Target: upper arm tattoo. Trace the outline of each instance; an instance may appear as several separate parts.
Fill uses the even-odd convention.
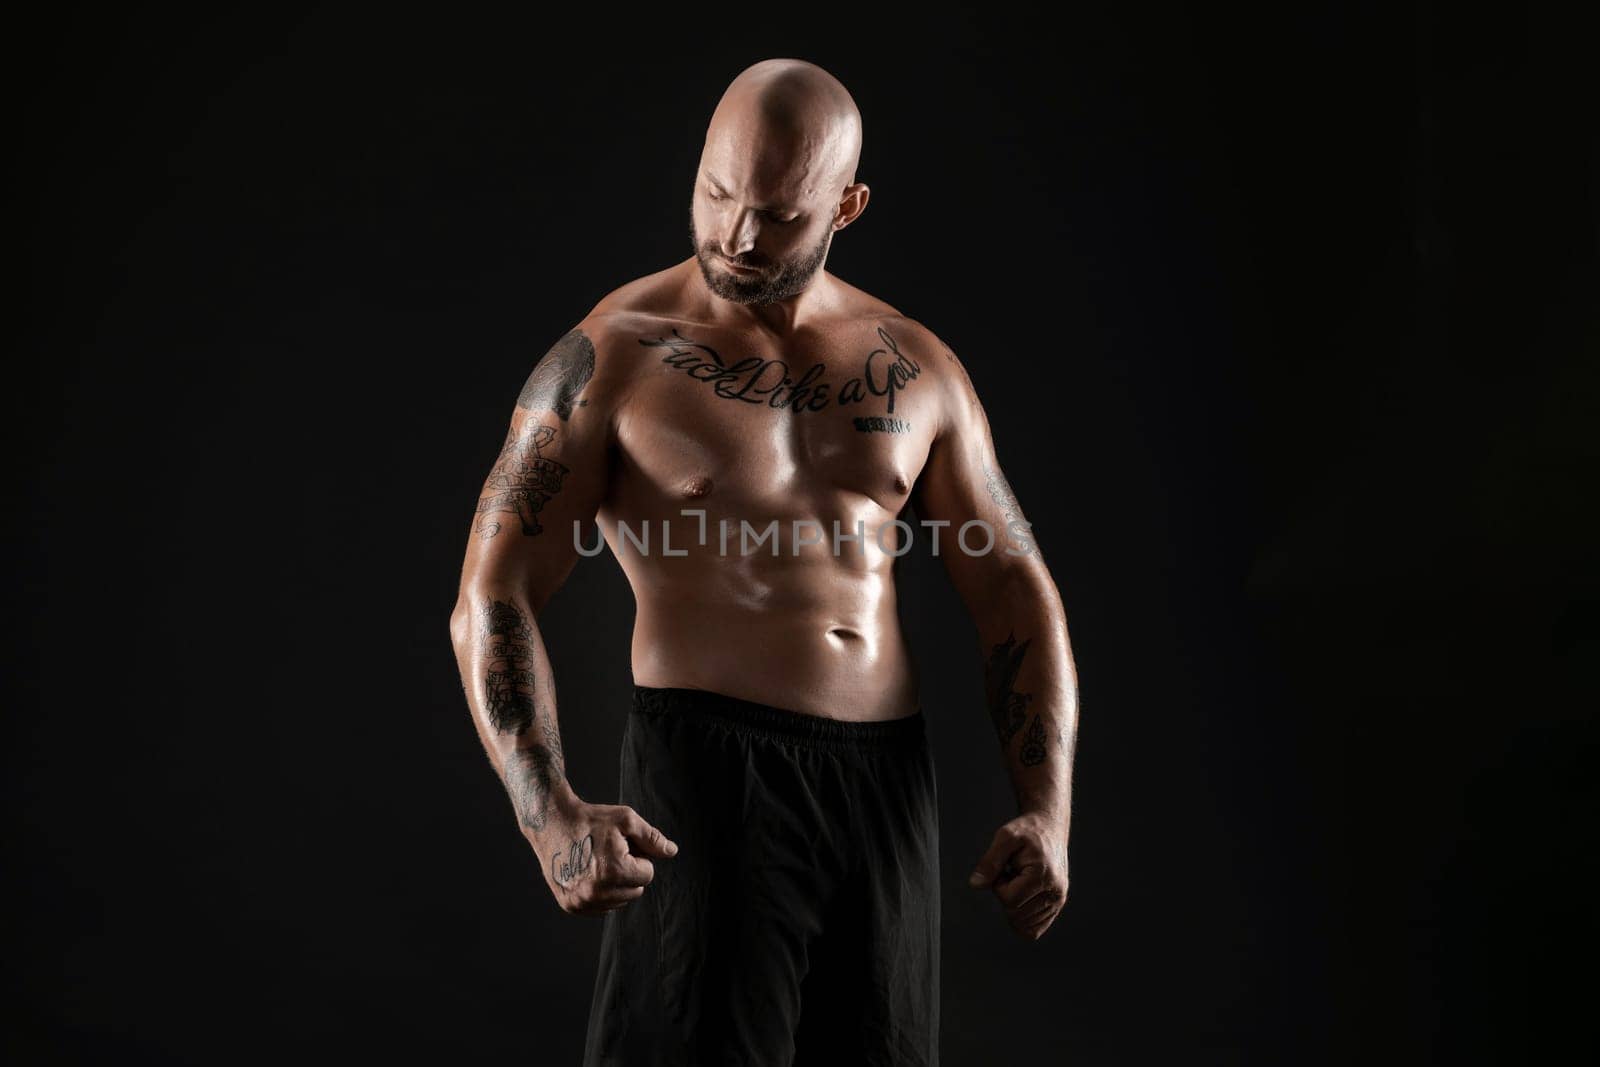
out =
[[[517,400],[518,407],[532,411],[553,411],[564,422],[569,419],[574,408],[586,402],[576,399],[593,376],[595,365],[595,352],[592,342],[580,329],[574,329],[560,339],[547,353],[529,376]]]
[[[504,513],[516,514],[520,521],[522,532],[530,537],[544,530],[537,517],[547,501],[560,491],[569,468],[555,460],[544,456],[542,451],[551,444],[557,435],[556,428],[539,424],[531,417],[522,424],[524,432],[519,435],[515,429],[509,433],[498,458],[488,477],[477,507],[476,529],[484,541],[493,537],[503,528],[495,516]]]
[[[1010,533],[1018,542],[1017,553],[1026,555],[1034,550],[1034,540],[1026,534],[1031,528],[1024,518],[1018,502],[1006,478],[997,465],[990,468],[986,459],[980,459],[985,477],[985,488],[991,500],[1000,511]]]
[[[560,491],[570,469],[545,453],[553,447],[559,431],[531,417],[523,421],[521,433],[511,430],[489,475],[477,507],[476,530],[485,541],[499,533],[503,525],[495,516],[502,514],[517,515],[524,535],[535,536],[544,530],[537,517],[545,504]],[[595,362],[594,345],[580,329],[568,332],[549,350],[529,376],[517,400],[517,407],[535,414],[552,411],[562,422],[568,421],[575,408],[587,402],[577,398],[593,377]]]

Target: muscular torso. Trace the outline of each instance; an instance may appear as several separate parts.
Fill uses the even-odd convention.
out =
[[[625,365],[626,380],[615,407],[608,487],[599,511],[601,528],[632,586],[638,606],[632,649],[634,679],[639,685],[705,689],[826,717],[854,720],[892,719],[915,711],[917,699],[908,651],[899,623],[891,553],[906,532],[880,526],[900,516],[928,456],[939,419],[936,375],[947,372],[924,331],[881,303],[838,283],[837,312],[784,335],[695,315],[695,306],[673,307],[671,284],[613,298],[603,358]],[[620,533],[619,522],[641,539],[648,528],[648,551]],[[842,535],[865,531],[863,540],[833,542],[835,524]]]

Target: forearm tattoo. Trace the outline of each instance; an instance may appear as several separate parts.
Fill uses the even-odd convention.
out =
[[[509,602],[491,600],[481,608],[481,629],[488,656],[485,684],[485,707],[491,723],[498,732],[521,737],[533,726],[536,716],[535,694],[536,686],[533,668],[532,628],[520,608]]]
[[[1043,762],[1046,756],[1045,742],[1046,732],[1042,715],[1035,714],[1023,736],[1023,740],[1019,755],[1020,762],[1025,766],[1034,766]]]
[[[504,767],[505,786],[520,824],[533,832],[543,831],[547,825],[550,800],[556,785],[563,773],[559,759],[543,743],[513,749],[506,757]]]
[[[921,366],[901,350],[895,338],[881,325],[875,330],[881,343],[866,355],[859,374],[840,383],[829,379],[829,366],[820,360],[798,377],[791,376],[787,362],[752,355],[729,360],[710,346],[686,337],[675,328],[669,336],[639,339],[641,346],[665,350],[660,362],[709,386],[716,397],[798,414],[864,403],[871,397],[885,398],[885,415],[894,415],[896,395],[921,375]]]
[[[1024,767],[1036,766],[1047,759],[1045,713],[1037,710],[1029,718],[1028,707],[1034,697],[1032,693],[1018,691],[1016,684],[1032,639],[1017,642],[1013,632],[1005,641],[993,646],[985,671],[985,686],[991,718],[1002,747],[1007,749],[1020,730],[1023,738],[1017,758]]]
[[[1027,706],[1033,694],[1016,691],[1015,684],[1032,639],[1017,643],[1013,632],[1005,641],[995,645],[991,651],[985,670],[985,686],[988,705],[995,730],[1003,747],[1008,745],[1025,722]]]
[[[520,823],[531,830],[542,831],[546,825],[550,795],[564,773],[563,755],[553,714],[539,715],[536,700],[536,680],[533,668],[533,629],[522,609],[512,602],[490,600],[480,609],[481,635],[488,656],[484,682],[484,707],[491,724],[498,733],[517,737],[520,743],[505,757],[504,782]],[[527,742],[524,738],[537,723],[542,741]]]

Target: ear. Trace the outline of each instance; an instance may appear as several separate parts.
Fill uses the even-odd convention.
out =
[[[838,231],[852,223],[864,210],[868,201],[870,192],[869,187],[862,183],[853,183],[845,188],[837,209],[832,226],[832,231]]]

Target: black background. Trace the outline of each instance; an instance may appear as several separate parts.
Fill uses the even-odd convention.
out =
[[[973,634],[935,560],[912,560],[903,595],[938,759],[944,828],[944,1061],[1098,1064],[1545,1061],[1582,1029],[1588,956],[1597,834],[1581,784],[1595,773],[1594,656],[1596,203],[1587,36],[1546,15],[1446,16],[1404,5],[1225,14],[1117,5],[1054,17],[925,11],[894,26],[861,9],[716,7],[641,17],[594,4],[590,21],[322,9],[208,17],[81,12],[12,38],[24,58],[12,216],[28,275],[11,393],[20,502],[11,525],[17,697],[9,703],[6,953],[14,1050],[71,1061],[218,1063],[419,1055],[454,1063],[576,1063],[601,928],[559,913],[516,830],[465,713],[446,632],[471,508],[520,384],[539,354],[612,287],[687,256],[686,205],[705,121],[725,83],[749,61],[790,54],[822,62],[852,89],[866,118],[867,214],[836,243],[830,269],[929,324],[965,359],[1067,604],[1084,688],[1070,906],[1042,943],[1020,943],[964,875],[1013,808],[982,710]],[[610,556],[581,565],[546,613],[574,785],[592,801],[614,797],[632,600]]]

